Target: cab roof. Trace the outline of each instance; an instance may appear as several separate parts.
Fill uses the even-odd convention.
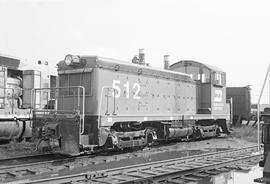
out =
[[[224,73],[224,71],[217,67],[210,65],[206,64],[191,60],[182,60],[180,61],[175,63],[170,66],[170,69],[174,70],[172,69],[188,66],[193,66],[203,68],[205,68],[211,71],[216,72]]]

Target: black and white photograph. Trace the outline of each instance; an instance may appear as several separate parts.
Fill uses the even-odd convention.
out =
[[[270,184],[270,7],[270,0],[257,0],[0,0],[0,183],[18,184],[187,184]]]

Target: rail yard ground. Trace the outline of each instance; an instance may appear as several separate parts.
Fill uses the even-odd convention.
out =
[[[0,156],[2,173],[14,173],[15,168],[17,174],[10,178],[0,177],[0,181],[9,181],[24,179],[28,180],[32,177],[45,179],[54,175],[60,176],[64,175],[71,176],[74,174],[91,173],[90,175],[95,177],[96,173],[103,173],[112,170],[126,167],[131,168],[140,165],[142,166],[154,164],[168,160],[195,158],[206,155],[219,155],[223,153],[238,150],[242,151],[251,148],[256,150],[256,128],[243,126],[243,127],[234,128],[233,133],[227,136],[198,141],[193,141],[164,143],[151,147],[147,147],[143,149],[131,150],[120,152],[107,152],[100,154],[88,156],[88,155],[75,158],[51,158],[44,155],[40,157],[40,153],[34,151],[35,145],[32,143],[23,142],[19,143],[11,143],[7,145],[0,145]],[[26,176],[23,174],[26,170],[35,171]],[[33,157],[26,157],[29,155],[34,155],[38,154],[37,158]],[[226,157],[232,159],[231,155]],[[241,166],[235,166],[232,168],[237,168]],[[22,157],[22,160],[15,157]],[[13,158],[11,159],[5,160],[8,158]],[[253,158],[256,155],[252,155]]]
[[[200,151],[198,150],[215,149],[220,149],[239,148],[247,146],[252,146],[256,145],[257,139],[257,129],[254,127],[248,126],[234,127],[231,135],[217,138],[198,141],[170,143],[169,145],[156,146],[149,148],[145,148],[142,150],[133,151],[132,154],[140,153],[144,152],[147,156],[151,152],[151,155],[158,154],[163,155],[162,157],[170,156],[173,157],[179,155],[179,151],[195,150]],[[19,143],[11,142],[10,144],[0,145],[0,159],[6,159],[4,158],[23,156],[37,154],[41,154],[35,151],[35,144],[27,142],[23,142]]]

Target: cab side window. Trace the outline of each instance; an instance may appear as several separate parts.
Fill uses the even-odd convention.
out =
[[[207,69],[203,68],[202,70],[201,77],[201,83],[209,83],[210,81],[210,71]]]
[[[190,66],[186,67],[185,66],[185,71],[184,72],[191,75],[191,76],[193,80],[198,80],[196,81],[200,80],[200,71],[198,67]]]
[[[218,72],[214,72],[214,77],[213,84],[219,86],[224,86],[225,84],[225,74],[223,73]]]

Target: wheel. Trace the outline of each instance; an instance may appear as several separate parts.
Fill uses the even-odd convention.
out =
[[[200,129],[197,127],[193,129],[193,134],[191,135],[191,139],[194,140],[198,140],[202,138],[202,135]]]
[[[219,126],[216,130],[216,137],[219,137],[221,133],[221,128]]]
[[[154,132],[150,129],[147,129],[145,133],[146,137],[145,135],[146,139],[146,142],[147,146],[152,146],[153,145],[155,140],[154,136]]]

